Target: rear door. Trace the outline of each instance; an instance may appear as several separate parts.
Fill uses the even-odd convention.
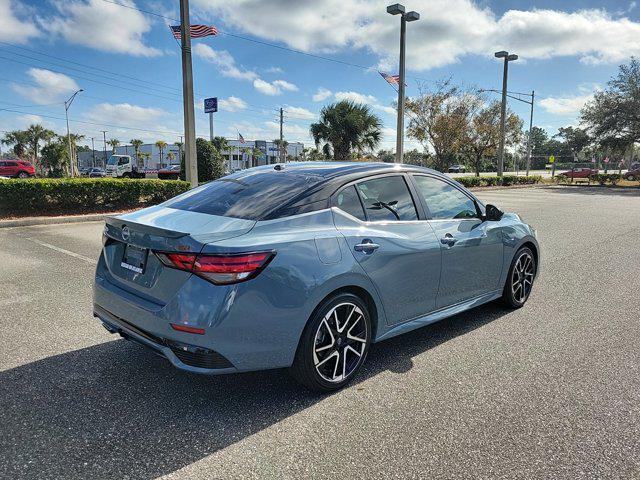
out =
[[[503,246],[501,229],[499,222],[483,221],[473,198],[455,185],[435,176],[415,174],[412,178],[419,196],[430,218],[429,222],[439,242],[442,253],[442,271],[437,300],[437,308],[447,307],[499,289],[499,281],[503,266]]]
[[[435,307],[441,266],[441,253],[438,241],[428,223],[419,217],[421,210],[417,206],[409,190],[406,177],[402,173],[371,178],[345,187],[333,197],[335,224],[346,239],[352,254],[372,280],[383,303],[389,324],[407,321],[433,311]]]

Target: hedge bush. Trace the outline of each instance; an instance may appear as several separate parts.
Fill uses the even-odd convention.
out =
[[[608,174],[600,173],[598,174],[594,174],[590,176],[590,180],[597,182],[601,185],[609,184],[615,186],[622,178],[620,174]]]
[[[16,179],[0,180],[0,215],[16,214],[41,215],[60,213],[82,213],[92,211],[105,211],[132,208],[156,204],[189,190],[189,183],[181,181],[174,181],[147,179],[74,178],[63,179]]]
[[[489,186],[500,186],[498,185],[507,186],[514,185],[533,184],[542,183],[542,177],[538,175],[533,175],[528,177],[524,176],[505,175],[501,177],[495,176],[482,176],[478,177],[474,176],[464,177],[458,177],[454,179],[467,188]]]

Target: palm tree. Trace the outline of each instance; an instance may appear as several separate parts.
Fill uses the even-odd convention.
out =
[[[116,152],[116,148],[120,143],[120,141],[116,139],[111,139],[107,141],[107,144],[111,146],[112,148],[112,154],[115,154]]]
[[[160,157],[160,168],[164,167],[163,166],[163,158],[164,150],[167,146],[166,142],[162,140],[158,140],[155,144],[158,149],[159,149]]]
[[[172,152],[168,152],[167,155],[167,159],[170,166],[175,158],[175,154]]]
[[[39,165],[38,158],[40,142],[43,141],[48,142],[56,135],[53,131],[45,128],[38,124],[32,124],[26,131],[27,143],[28,143],[33,163],[38,169]]]
[[[222,152],[229,151],[230,149],[227,139],[224,137],[219,136],[215,136],[212,141],[212,142],[220,154],[222,154]]]
[[[15,130],[6,133],[0,142],[6,145],[13,145],[12,149],[14,154],[18,157],[23,157],[26,153],[27,146],[29,141],[26,131]]]
[[[138,165],[139,168],[140,166],[140,148],[144,143],[142,140],[138,139],[133,139],[129,141],[134,148],[135,155],[136,157],[136,161]]]
[[[360,153],[366,150],[373,150],[380,142],[382,124],[380,118],[373,114],[368,106],[351,101],[341,101],[334,104],[325,106],[320,113],[320,121],[310,125],[310,132],[314,139],[317,149],[323,143],[322,151],[328,155],[332,154],[335,161],[348,161],[353,150]]]
[[[279,156],[281,156],[284,160],[286,163],[286,160],[288,141],[284,140],[276,139],[272,141],[278,148]]]

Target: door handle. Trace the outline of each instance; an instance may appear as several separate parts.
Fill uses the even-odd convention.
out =
[[[355,245],[354,250],[359,252],[372,253],[380,247],[380,245],[372,242],[373,241],[367,240],[363,240],[363,242]]]
[[[453,246],[456,242],[457,240],[450,234],[448,233],[440,240],[442,244],[450,246]]]

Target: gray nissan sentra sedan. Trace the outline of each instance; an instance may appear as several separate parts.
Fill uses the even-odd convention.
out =
[[[242,171],[199,187],[159,205],[107,219],[94,287],[94,314],[109,331],[143,344],[168,359],[175,367],[195,373],[216,374],[285,367],[306,387],[327,392],[344,386],[356,375],[366,358],[371,343],[384,340],[499,298],[512,309],[525,305],[537,275],[540,256],[535,231],[516,215],[483,203],[455,181],[435,171],[415,166],[374,163],[302,163],[270,165]]]

